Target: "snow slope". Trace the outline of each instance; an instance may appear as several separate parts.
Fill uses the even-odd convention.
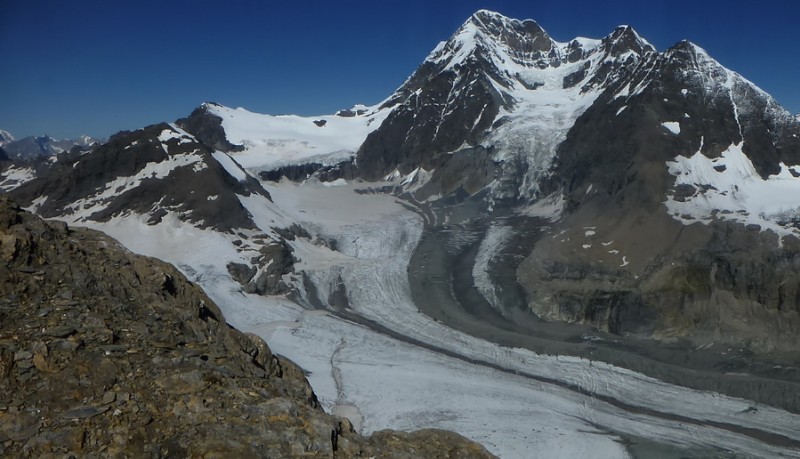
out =
[[[228,141],[244,147],[244,151],[231,153],[235,160],[248,169],[255,171],[273,170],[282,166],[315,162],[327,165],[331,165],[351,159],[368,134],[379,127],[390,111],[389,109],[379,110],[375,107],[363,107],[364,113],[351,116],[327,115],[315,117],[304,117],[293,115],[281,115],[277,116],[254,113],[241,108],[234,109],[214,104],[204,104],[209,112],[222,118],[222,125]]]
[[[730,220],[746,224],[759,225],[761,230],[771,230],[780,235],[800,235],[800,230],[794,225],[800,218],[800,205],[797,198],[800,194],[800,173],[793,168],[781,163],[779,173],[763,179],[757,172],[752,162],[742,151],[744,143],[731,145],[717,158],[708,158],[699,151],[690,157],[679,156],[673,161],[666,162],[669,172],[675,176],[675,186],[686,185],[694,187],[696,193],[682,201],[676,201],[674,195],[667,197],[666,206],[673,217],[687,224],[699,221],[707,224],[715,218]]]
[[[33,168],[21,166],[11,166],[0,175],[0,192],[5,192],[10,191],[35,177],[35,172]]]

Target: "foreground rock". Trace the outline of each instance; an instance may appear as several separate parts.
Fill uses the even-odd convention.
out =
[[[492,457],[480,446],[450,432],[428,430],[411,433],[379,432],[366,439],[353,431],[350,421],[324,413],[299,367],[273,355],[264,341],[253,335],[245,335],[228,326],[216,305],[173,267],[158,260],[132,255],[114,240],[98,232],[42,221],[0,196],[0,456],[13,457],[454,457]]]

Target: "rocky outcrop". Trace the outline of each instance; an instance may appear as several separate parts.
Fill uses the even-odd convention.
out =
[[[132,212],[149,216],[148,224],[157,224],[169,212],[175,213],[179,219],[193,223],[200,228],[210,227],[224,232],[238,228],[255,228],[252,218],[236,196],[257,194],[270,198],[268,194],[255,179],[241,172],[242,180],[233,176],[213,155],[212,151],[190,135],[166,123],[161,123],[134,131],[117,133],[106,143],[83,155],[64,155],[55,163],[39,172],[36,178],[15,189],[12,196],[23,205],[30,206],[38,198],[37,213],[48,218],[70,218],[103,221]]]
[[[0,196],[0,455],[11,457],[377,457],[491,457],[482,447],[452,433],[431,430],[412,433],[380,432],[366,439],[354,431],[348,420],[323,413],[300,367],[272,354],[266,343],[256,336],[238,332],[227,325],[218,307],[197,287],[185,279],[174,267],[154,259],[133,255],[109,237],[95,231],[70,228],[59,222],[46,222],[18,208],[6,198]]]
[[[276,169],[265,171],[260,171],[259,176],[262,180],[278,182],[284,178],[294,181],[301,182],[309,178],[314,177],[323,182],[333,181],[339,179],[351,180],[357,176],[357,168],[353,160],[349,160],[340,162],[332,166],[314,162],[283,166]]]
[[[194,110],[188,117],[177,120],[176,124],[196,137],[202,143],[212,149],[227,152],[232,152],[241,151],[245,148],[241,145],[234,145],[228,141],[222,124],[222,119],[208,110],[207,105],[216,105],[212,102],[207,102]]]
[[[245,292],[261,295],[273,295],[286,293],[291,289],[283,280],[283,276],[293,272],[296,260],[292,253],[294,249],[282,239],[280,242],[271,242],[263,244],[259,250],[259,255],[251,259],[251,265],[233,262],[228,263],[226,267],[231,277],[242,285]]]

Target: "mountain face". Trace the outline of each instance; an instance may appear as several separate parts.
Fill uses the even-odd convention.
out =
[[[237,193],[247,196],[257,194],[269,199],[268,193],[233,161],[223,154],[216,153],[176,126],[163,123],[131,132],[120,133],[89,153],[62,156],[35,180],[21,186],[15,190],[15,197],[26,203],[36,203],[37,212],[46,217],[68,217],[73,221],[106,221],[120,214],[134,212],[146,216],[149,224],[156,224],[171,211],[179,219],[226,232],[234,228],[255,228],[252,218],[235,197]]]
[[[66,152],[68,152],[77,147],[81,151],[85,151],[95,144],[100,143],[98,140],[88,136],[82,136],[76,139],[70,139],[56,140],[46,135],[39,137],[31,136],[16,140],[10,134],[5,131],[0,131],[0,144],[14,161],[29,161],[54,156]]]
[[[565,198],[564,214],[552,231],[564,232],[561,238],[543,240],[519,267],[518,274],[531,299],[530,306],[538,315],[555,320],[590,323],[620,333],[632,332],[661,337],[690,336],[707,340],[745,340],[761,351],[794,349],[798,344],[798,245],[794,198],[782,194],[800,185],[793,167],[800,163],[800,125],[770,97],[735,73],[723,68],[695,45],[684,41],[662,54],[653,55],[632,73],[630,81],[622,81],[601,97],[578,120],[560,147],[552,176],[557,182],[551,187]]]
[[[496,13],[481,11],[474,15],[446,42],[440,44],[410,78],[384,103],[384,107],[393,107],[392,113],[379,129],[370,134],[358,152],[358,163],[364,177],[376,179],[397,169],[403,176],[418,167],[428,170],[446,171],[453,168],[451,162],[466,158],[482,157],[481,177],[476,177],[466,191],[470,194],[491,184],[493,197],[522,201],[541,197],[539,182],[551,166],[557,145],[562,141],[578,116],[607,88],[625,77],[626,73],[654,49],[630,27],[620,27],[601,40],[577,38],[567,43],[554,42],[536,22],[508,19]],[[443,176],[442,181],[454,181]]]

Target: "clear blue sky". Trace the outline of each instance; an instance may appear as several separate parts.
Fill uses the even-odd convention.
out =
[[[264,113],[324,114],[359,103],[374,104],[388,96],[420,63],[437,42],[447,39],[473,12],[484,7],[520,19],[534,19],[557,40],[566,41],[576,36],[599,38],[608,34],[616,25],[629,24],[661,51],[685,38],[697,43],[723,64],[759,85],[793,113],[800,112],[800,34],[798,30],[800,3],[792,0],[669,1],[549,0],[525,1],[345,0],[265,1],[35,0],[0,0],[0,127],[19,137],[46,133],[58,138],[89,134],[98,137],[184,116],[205,100]]]

